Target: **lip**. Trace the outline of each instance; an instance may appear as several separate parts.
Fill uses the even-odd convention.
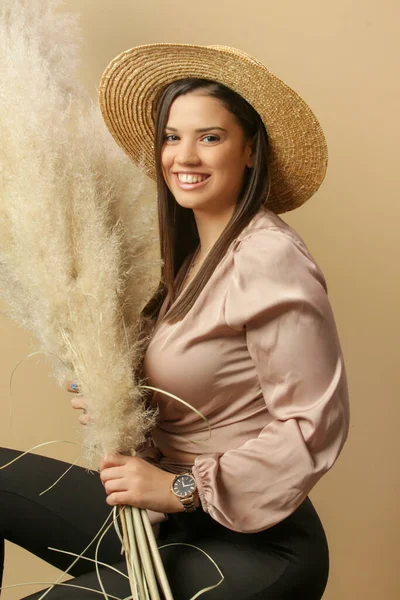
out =
[[[198,189],[202,187],[209,181],[210,177],[210,175],[204,180],[200,182],[196,183],[185,183],[180,181],[178,177],[178,173],[173,173],[176,183],[180,189],[188,191]],[[197,173],[192,172],[190,174],[194,175]],[[205,175],[204,173],[198,174],[201,175]]]

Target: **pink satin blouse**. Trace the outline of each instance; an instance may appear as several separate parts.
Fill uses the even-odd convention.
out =
[[[348,396],[345,369],[332,310],[328,299],[324,276],[299,235],[278,216],[268,211],[261,211],[231,245],[191,309],[181,321],[172,325],[161,318],[155,328],[145,359],[145,369],[150,385],[174,394],[197,408],[209,421],[212,433],[210,438],[206,423],[195,412],[163,394],[155,393],[152,402],[159,407],[159,419],[153,434],[154,445],[198,455],[193,464],[176,464],[164,457],[160,464],[177,473],[191,468],[197,483],[202,509],[223,525],[238,532],[256,532],[277,524],[296,509],[319,479],[335,462],[346,439],[349,421]]]

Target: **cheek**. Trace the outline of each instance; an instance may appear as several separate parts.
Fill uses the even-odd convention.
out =
[[[205,166],[210,168],[214,175],[214,180],[216,184],[218,180],[221,183],[227,180],[234,167],[233,168],[232,162],[229,158],[229,153],[224,152],[224,153],[217,152],[213,155],[209,155],[206,159],[202,161]]]
[[[167,171],[171,166],[172,161],[171,152],[168,151],[168,147],[165,147],[161,152],[161,164],[163,171]]]
[[[170,176],[169,174],[171,166],[171,161],[168,152],[164,151],[161,154],[161,164],[162,172],[164,180],[168,186],[169,187],[170,180]]]
[[[221,180],[236,188],[235,182],[242,181],[244,174],[244,163],[243,156],[232,152],[228,152],[219,156],[214,165],[218,170]]]
[[[233,173],[237,173],[241,168],[243,164],[244,160],[243,153],[236,148],[228,147],[222,152],[216,153],[213,159],[213,165],[217,168],[223,173],[227,172],[232,174]]]

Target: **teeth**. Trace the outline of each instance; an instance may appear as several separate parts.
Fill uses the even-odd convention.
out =
[[[193,175],[181,173],[178,173],[178,180],[184,183],[197,183],[202,181],[206,179],[208,177],[205,175]]]

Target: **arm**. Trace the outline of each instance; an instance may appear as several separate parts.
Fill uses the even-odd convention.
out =
[[[235,276],[225,299],[225,314],[228,327],[245,332],[248,350],[257,372],[260,386],[270,417],[257,438],[249,440],[242,446],[224,453],[215,453],[197,457],[193,471],[197,482],[202,508],[223,525],[236,531],[251,532],[263,530],[281,521],[296,509],[322,475],[333,465],[346,439],[348,428],[348,400],[345,370],[335,325],[322,274],[300,242],[279,230],[262,230],[242,241],[235,254]]]

